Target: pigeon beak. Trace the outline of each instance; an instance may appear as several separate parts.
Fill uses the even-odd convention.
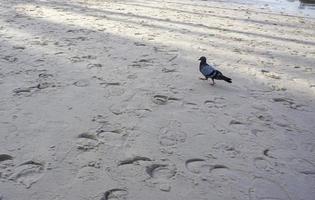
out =
[[[201,60],[201,58],[197,59],[200,60]]]

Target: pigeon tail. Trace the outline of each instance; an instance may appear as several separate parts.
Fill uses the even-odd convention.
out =
[[[218,75],[213,78],[220,80],[223,80],[229,83],[232,83],[232,79],[223,75],[222,73],[218,73]]]
[[[222,74],[222,79],[227,82],[230,83],[232,83],[232,79],[227,77],[223,75]]]

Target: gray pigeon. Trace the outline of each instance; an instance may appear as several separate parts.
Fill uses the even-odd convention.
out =
[[[232,83],[232,79],[225,76],[219,71],[214,68],[213,66],[209,65],[206,61],[206,57],[203,56],[199,58],[200,62],[199,69],[201,73],[206,77],[204,78],[199,78],[203,80],[208,80],[208,78],[211,78],[212,80],[212,85],[214,85],[215,84],[214,79],[219,80],[223,80],[229,83]]]

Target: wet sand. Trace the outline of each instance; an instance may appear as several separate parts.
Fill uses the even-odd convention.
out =
[[[167,199],[206,199],[217,200],[228,199],[251,200],[274,199],[289,200],[312,200],[315,195],[315,102],[315,19],[260,8],[254,5],[224,3],[217,1],[140,0],[120,1],[39,1],[12,0],[0,2],[0,200],[52,200]],[[233,79],[233,85],[218,80],[215,86],[199,79],[198,60],[199,56],[207,56],[208,62]]]

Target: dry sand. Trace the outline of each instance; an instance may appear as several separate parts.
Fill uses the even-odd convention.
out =
[[[140,0],[112,1],[0,0],[0,200],[98,200],[117,199],[140,200],[232,200],[313,200],[315,195],[315,102],[315,18],[299,17],[236,3],[222,3],[218,1]],[[206,81],[199,80],[198,59],[202,55],[208,57],[208,61],[234,80],[232,85],[218,80],[216,86],[212,86]]]

